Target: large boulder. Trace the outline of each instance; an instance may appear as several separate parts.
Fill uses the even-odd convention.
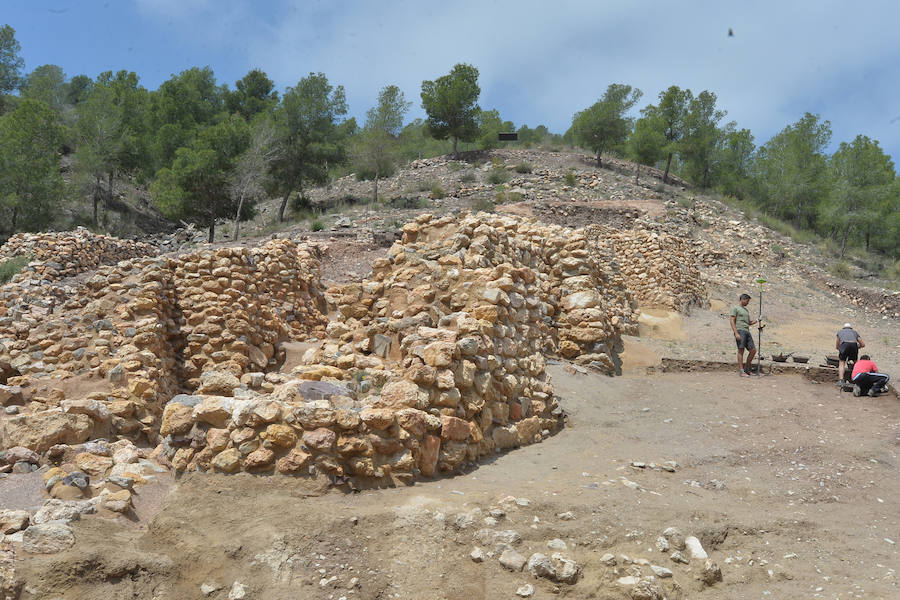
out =
[[[93,422],[89,416],[82,414],[70,414],[49,411],[32,414],[12,416],[3,423],[0,438],[4,447],[23,446],[41,454],[56,444],[64,444],[73,445],[81,443],[88,439],[93,429]]]

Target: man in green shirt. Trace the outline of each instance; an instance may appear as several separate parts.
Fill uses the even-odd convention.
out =
[[[756,349],[750,330],[750,326],[758,322],[750,319],[750,315],[747,306],[751,298],[748,294],[744,293],[739,296],[739,304],[733,307],[730,314],[730,321],[731,325],[737,345],[737,357],[740,376],[744,377],[749,376],[753,359],[756,353]],[[748,352],[747,359],[745,364],[743,358],[745,348]]]

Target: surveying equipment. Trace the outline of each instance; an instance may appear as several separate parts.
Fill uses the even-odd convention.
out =
[[[758,340],[757,347],[758,345],[757,356],[757,376],[761,376],[761,358],[762,354],[761,341],[761,333],[763,328],[762,319],[762,300],[763,284],[766,283],[766,279],[762,278],[757,278],[756,282],[759,286],[759,314],[757,322],[758,326]]]

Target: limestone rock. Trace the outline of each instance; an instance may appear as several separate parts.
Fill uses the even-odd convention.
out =
[[[69,548],[75,543],[75,535],[67,525],[60,523],[46,523],[33,525],[24,531],[22,542],[22,550],[35,554],[47,554],[60,552]]]
[[[0,534],[10,534],[27,528],[30,520],[30,515],[27,511],[21,510],[12,510],[2,509],[0,512]]]
[[[48,411],[40,413],[25,415],[16,415],[3,421],[0,439],[4,439],[7,446],[23,446],[39,453],[46,451],[52,446],[58,444],[65,444],[74,445],[87,440],[93,428],[93,423],[88,415],[78,414],[69,414]]]
[[[500,564],[505,568],[513,572],[517,572],[522,570],[526,562],[525,557],[515,550],[511,548],[508,548],[503,551],[499,559]]]

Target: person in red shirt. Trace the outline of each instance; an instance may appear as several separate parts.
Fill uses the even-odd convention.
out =
[[[866,393],[872,397],[876,396],[880,393],[886,391],[888,382],[890,378],[887,374],[878,372],[877,366],[871,359],[869,355],[862,355],[855,364],[852,372],[851,379],[854,385],[853,392],[853,396],[860,396]]]

